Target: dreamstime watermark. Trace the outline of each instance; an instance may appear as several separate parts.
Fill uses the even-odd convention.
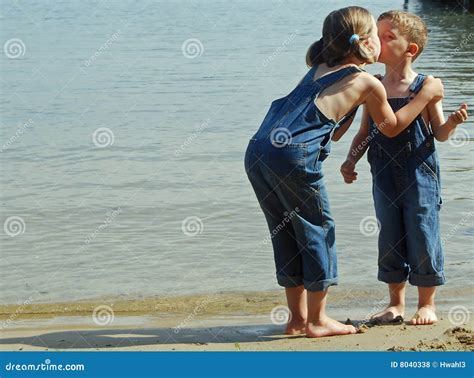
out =
[[[205,130],[209,127],[209,125],[210,119],[206,119],[205,121],[201,123],[191,135],[183,142],[179,148],[174,151],[174,156],[179,156],[181,153],[183,151],[190,146],[193,141],[198,138],[199,135]]]
[[[270,314],[270,318],[273,324],[278,325],[282,325],[288,323],[291,319],[292,318],[292,314],[290,310],[287,306],[283,305],[278,305],[271,310]]]
[[[381,229],[381,225],[377,218],[374,216],[365,216],[361,221],[359,225],[359,229],[363,236],[371,236],[376,235],[377,231]]]
[[[382,311],[386,308],[390,298],[386,296],[381,300],[377,301],[364,318],[362,319],[361,324],[364,324],[369,323],[372,321],[372,317],[376,314]]]
[[[104,148],[110,146],[114,143],[114,135],[111,129],[105,127],[101,127],[101,128],[96,129],[92,135],[92,140],[95,146],[99,147],[100,148]]]
[[[448,313],[448,316],[449,322],[455,326],[460,326],[467,323],[469,321],[470,317],[470,311],[464,306],[460,305],[456,305],[456,306],[451,307]]]
[[[204,47],[202,43],[199,39],[195,38],[191,38],[186,40],[182,43],[181,49],[184,56],[189,59],[194,59],[203,55],[204,51]]]
[[[119,38],[121,32],[120,28],[110,37],[95,51],[93,55],[92,55],[85,61],[84,66],[89,67],[95,62],[100,55],[104,52]]]
[[[85,244],[89,244],[96,238],[98,234],[107,228],[122,211],[121,207],[117,207],[119,208],[113,210],[109,213],[107,215],[105,220],[89,235],[87,237],[84,242]]]
[[[8,40],[4,43],[3,50],[5,55],[10,59],[16,59],[20,58],[24,56],[26,52],[26,47],[24,43],[21,39],[17,38],[13,38]]]
[[[385,128],[389,123],[388,119],[384,119],[384,121],[379,124],[378,127],[373,128],[366,138],[362,141],[354,148],[351,151],[351,155],[355,157],[356,156],[361,152],[365,150],[365,149],[376,136],[377,135],[381,132],[381,130]]]
[[[272,63],[277,56],[283,51],[287,48],[287,47],[298,34],[299,32],[300,31],[296,30],[295,31],[285,38],[281,45],[276,48],[271,55],[264,59],[265,60],[261,63],[263,67],[267,67],[270,63]]]
[[[21,363],[9,362],[5,364],[5,371],[85,371],[85,364],[55,364],[50,362],[52,361],[48,358],[42,363]]]
[[[25,310],[23,309],[33,301],[33,297],[31,296],[23,302],[15,311],[15,312],[10,315],[9,318],[2,322],[2,326],[0,328],[5,329]]]
[[[461,218],[461,219],[457,224],[453,226],[447,234],[441,238],[441,243],[444,245],[451,238],[456,234],[460,227],[466,225],[466,224],[470,218],[474,215],[474,211],[471,211]]]
[[[4,222],[4,232],[9,236],[14,237],[24,233],[26,230],[26,224],[23,218],[19,216],[9,216]]]
[[[470,137],[469,132],[465,129],[461,128],[457,128],[453,130],[452,130],[449,135],[449,144],[455,148],[459,147],[463,147],[469,143]]]
[[[12,136],[4,143],[0,149],[0,153],[6,150],[14,143],[25,133],[25,130],[32,128],[33,120],[30,118],[18,128],[13,136]]]
[[[274,129],[273,129],[270,134],[270,140],[272,145],[277,148],[282,148],[286,146],[292,142],[292,138],[291,133],[287,128],[283,127],[279,127]]]
[[[100,326],[104,326],[113,323],[113,322],[115,318],[113,308],[107,305],[101,305],[96,307],[95,307],[93,311],[92,318],[94,323]]]
[[[452,58],[465,48],[468,43],[474,38],[474,33],[469,33],[464,36],[461,40],[461,41],[457,47],[451,50],[449,54],[445,56],[445,58],[441,60],[441,64],[445,66],[449,63]]]
[[[204,228],[204,226],[203,222],[199,217],[195,216],[191,216],[186,218],[185,218],[182,223],[182,230],[185,235],[188,236],[192,237],[202,233]]]
[[[216,294],[212,294],[207,296],[195,306],[192,312],[181,322],[177,326],[172,328],[173,332],[177,335],[181,330],[183,328],[190,322],[205,309],[209,303],[213,301],[217,296]]]

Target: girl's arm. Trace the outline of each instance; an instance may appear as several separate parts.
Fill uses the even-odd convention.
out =
[[[341,165],[340,170],[345,182],[349,184],[357,179],[357,172],[355,172],[355,165],[365,153],[369,145],[370,140],[369,135],[369,116],[367,106],[364,106],[360,128],[353,140],[351,144],[350,150],[346,158],[346,161]]]
[[[457,126],[467,120],[468,116],[467,111],[467,105],[462,104],[458,110],[450,114],[447,121],[445,121],[441,100],[434,102],[430,102],[427,107],[429,114],[431,128],[436,139],[437,140],[442,142],[446,141]]]
[[[395,137],[407,127],[422,111],[432,99],[440,100],[443,96],[443,87],[441,81],[430,76],[427,77],[421,90],[410,103],[405,106],[395,113],[392,110],[388,102],[385,89],[380,81],[370,75],[367,75],[369,84],[365,97],[365,101],[370,115],[376,124],[378,129],[385,135],[389,137]]]

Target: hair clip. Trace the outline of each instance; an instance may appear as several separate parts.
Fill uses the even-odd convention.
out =
[[[358,42],[360,38],[358,34],[354,34],[350,37],[349,41],[351,45],[352,44],[356,42],[357,40]]]

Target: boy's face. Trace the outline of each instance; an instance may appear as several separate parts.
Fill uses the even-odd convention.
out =
[[[391,21],[387,19],[384,19],[377,22],[378,34],[381,45],[381,52],[378,61],[385,64],[396,64],[405,58],[410,44],[406,37],[401,34],[398,28],[392,25]]]

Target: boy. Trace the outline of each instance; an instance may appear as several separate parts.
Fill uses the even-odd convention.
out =
[[[346,183],[352,183],[356,178],[355,165],[369,146],[368,157],[373,178],[373,196],[377,218],[380,223],[378,269],[378,279],[389,284],[390,304],[386,309],[374,315],[372,321],[378,323],[387,323],[404,318],[406,279],[419,290],[418,310],[411,320],[413,325],[432,324],[437,321],[434,299],[436,287],[445,283],[443,268],[443,253],[439,229],[439,210],[441,205],[439,167],[433,139],[444,142],[456,127],[467,119],[467,108],[464,104],[445,121],[441,101],[428,105],[409,127],[393,138],[388,138],[379,132],[364,109],[361,126],[351,145],[351,150],[340,169]],[[387,92],[390,104],[395,111],[406,105],[422,86],[425,76],[414,72],[411,64],[421,53],[427,41],[427,29],[422,19],[413,14],[400,11],[389,11],[380,15],[377,24],[381,47],[379,62],[385,63],[385,74],[381,80]]]

